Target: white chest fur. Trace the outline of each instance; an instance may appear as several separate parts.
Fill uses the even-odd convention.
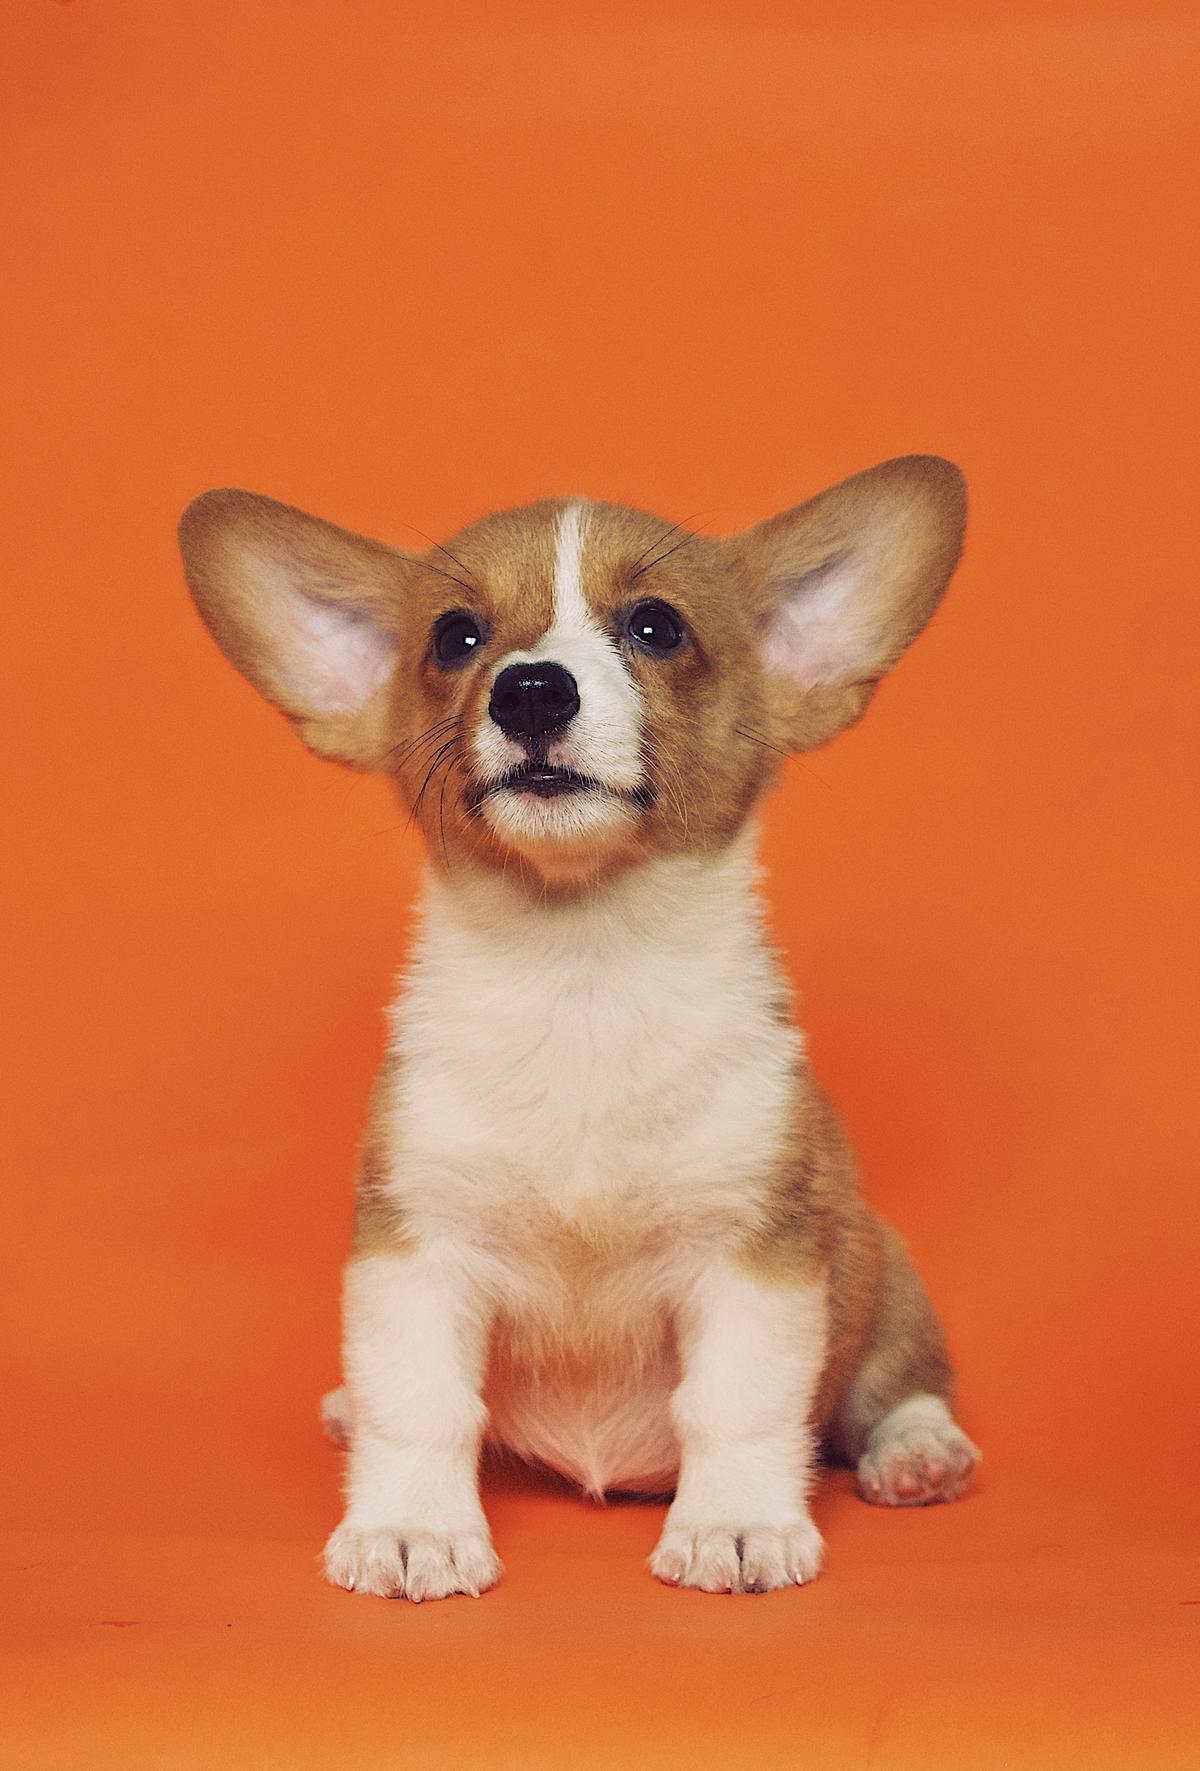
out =
[[[398,1076],[391,1137],[393,1192],[409,1214],[518,1267],[538,1248],[567,1239],[629,1258],[665,1237],[706,1238],[752,1216],[779,1148],[801,1041],[780,1016],[777,963],[764,942],[750,846],[746,841],[717,859],[677,858],[642,868],[582,900],[539,906],[506,882],[478,875],[458,887],[430,882],[410,976],[391,1017]]]

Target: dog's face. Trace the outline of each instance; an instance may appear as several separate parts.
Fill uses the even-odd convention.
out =
[[[185,512],[180,537],[189,584],[204,619],[232,661],[290,718],[317,753],[392,775],[440,864],[519,862],[539,883],[568,884],[651,855],[722,846],[740,826],[784,753],[818,745],[861,715],[877,682],[931,616],[960,553],[965,510],[962,476],[938,457],[908,457],[871,470],[737,538],[714,540],[625,507],[576,500],[548,502],[487,517],[421,557],[365,539],[265,498],[237,490],[206,493]]]

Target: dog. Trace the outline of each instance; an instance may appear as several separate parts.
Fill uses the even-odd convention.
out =
[[[856,1466],[862,1495],[878,1505],[924,1505],[960,1495],[980,1454],[951,1416],[952,1374],[942,1329],[901,1239],[864,1204],[836,1115],[812,1078],[757,896],[756,814],[784,756],[821,745],[862,716],[880,679],[928,622],[959,559],[965,523],[965,482],[950,462],[920,455],[884,462],[733,538],[712,538],[616,504],[554,499],[488,516],[418,556],[243,490],[211,490],[187,507],[179,529],[186,577],[201,616],[223,651],[321,757],[390,776],[429,848],[418,931],[370,1106],[344,1290],[344,1386],[322,1404],[329,1431],[348,1446],[345,1514],[323,1552],[327,1579],[353,1591],[419,1601],[486,1591],[501,1575],[478,1491],[483,1441],[548,1466],[588,1491],[673,1495],[650,1569],[662,1582],[712,1592],[758,1593],[813,1580],[824,1552],[808,1503],[819,1451]]]

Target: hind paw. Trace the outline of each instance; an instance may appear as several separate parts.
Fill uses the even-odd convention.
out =
[[[858,1478],[862,1497],[872,1504],[894,1506],[923,1506],[956,1499],[965,1489],[981,1453],[955,1423],[942,1399],[930,1395],[910,1398],[889,1413],[873,1430],[866,1450],[858,1463]]]

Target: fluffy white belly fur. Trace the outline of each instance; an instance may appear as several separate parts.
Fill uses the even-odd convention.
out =
[[[610,1489],[663,1493],[674,1486],[680,1456],[669,1412],[670,1395],[678,1381],[678,1364],[665,1339],[651,1352],[633,1347],[616,1348],[604,1359],[565,1355],[529,1364],[510,1359],[500,1348],[484,1393],[490,1416],[488,1438],[524,1458],[540,1461],[597,1496]]]

